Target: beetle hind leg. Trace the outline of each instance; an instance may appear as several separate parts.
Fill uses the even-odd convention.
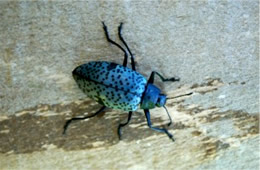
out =
[[[104,22],[102,22],[103,26],[103,27],[107,41],[116,46],[121,50],[124,52],[124,57],[123,66],[126,67],[127,65],[127,61],[128,55],[125,49],[117,43],[114,41],[110,39],[109,34],[107,28],[107,27]]]
[[[123,38],[121,34],[121,30],[122,30],[123,23],[120,23],[120,26],[118,28],[118,34],[119,38],[123,43],[127,49],[131,57],[131,62],[132,70],[136,70],[135,67],[134,57],[130,49],[127,44]]]
[[[118,135],[120,141],[121,139],[121,128],[127,125],[130,121],[132,117],[132,111],[130,111],[128,117],[128,119],[126,123],[123,123],[119,124],[117,132],[118,132]]]
[[[87,119],[95,116],[98,115],[98,114],[103,112],[106,108],[104,105],[103,107],[98,110],[97,112],[92,115],[87,116],[83,117],[75,117],[68,120],[66,122],[63,128],[63,134],[64,136],[68,127],[72,121],[81,120]]]

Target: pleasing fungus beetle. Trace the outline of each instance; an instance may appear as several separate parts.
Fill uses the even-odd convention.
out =
[[[148,125],[152,129],[167,134],[170,139],[174,140],[173,135],[164,128],[153,127],[151,122],[149,109],[157,107],[164,107],[168,115],[170,121],[168,127],[172,122],[171,118],[165,106],[166,100],[166,95],[162,94],[159,88],[153,85],[155,75],[159,76],[162,81],[179,81],[179,78],[174,77],[167,79],[165,78],[157,72],[153,71],[148,80],[138,72],[136,72],[134,58],[128,46],[122,37],[121,32],[123,23],[122,22],[118,28],[118,34],[119,38],[127,49],[127,51],[121,46],[112,40],[110,39],[107,27],[103,21],[102,23],[107,41],[121,49],[124,53],[124,58],[123,65],[102,61],[95,61],[84,64],[77,67],[73,70],[72,74],[79,87],[89,97],[93,99],[103,106],[102,108],[92,115],[84,117],[77,117],[69,119],[65,124],[63,134],[65,134],[66,130],[71,122],[75,120],[81,120],[90,118],[95,116],[102,112],[107,108],[119,109],[125,111],[129,111],[128,119],[126,123],[119,124],[118,129],[118,135],[121,140],[121,128],[127,125],[130,121],[132,116],[132,112],[138,109],[139,105],[144,111]],[[131,57],[131,63],[132,69],[127,68],[127,64],[128,52]]]

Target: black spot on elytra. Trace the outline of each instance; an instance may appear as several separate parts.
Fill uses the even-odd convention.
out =
[[[108,72],[109,71],[116,68],[118,64],[112,63],[110,63],[107,67]]]

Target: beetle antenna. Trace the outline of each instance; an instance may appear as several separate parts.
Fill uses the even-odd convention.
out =
[[[168,124],[169,127],[172,123],[172,119],[166,107],[164,106],[163,106],[167,113],[170,121]]]
[[[168,99],[172,99],[181,97],[186,96],[192,95],[194,93],[192,92],[185,94],[173,97],[169,98],[165,98]]]

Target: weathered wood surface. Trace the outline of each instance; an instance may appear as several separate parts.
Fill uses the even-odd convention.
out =
[[[197,1],[193,2],[183,1],[115,1],[49,2],[0,2],[0,118],[0,169],[144,169],[259,169],[259,40],[258,1],[233,1]],[[136,57],[137,70],[148,77],[153,69],[168,77],[179,76],[182,80],[176,84],[156,82],[170,98],[166,105],[175,123],[169,128],[177,141],[171,142],[166,135],[152,131],[148,128],[142,109],[136,112],[130,125],[123,129],[123,140],[119,141],[116,132],[119,123],[127,120],[127,114],[111,109],[99,116],[86,121],[74,122],[69,128],[66,135],[62,135],[63,126],[66,120],[73,116],[80,116],[93,113],[100,108],[100,105],[88,99],[77,87],[70,73],[77,65],[94,60],[103,60],[123,63],[123,55],[119,50],[106,42],[100,21],[105,21],[113,39],[117,39],[117,26],[124,21],[123,35]],[[162,108],[151,110],[153,124],[167,126],[167,115]],[[178,98],[173,97],[193,92],[190,95]]]

